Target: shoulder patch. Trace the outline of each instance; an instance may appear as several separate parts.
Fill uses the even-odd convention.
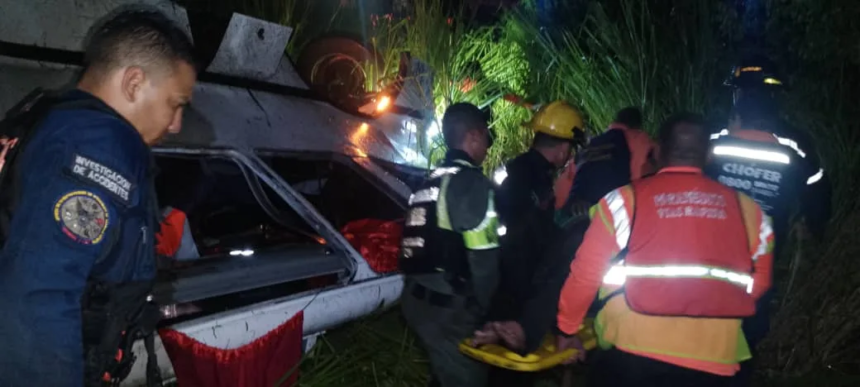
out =
[[[128,206],[131,202],[131,192],[136,188],[129,178],[117,172],[110,168],[87,157],[77,154],[73,154],[70,164],[66,167],[67,171],[74,177],[86,183],[93,184],[99,187],[103,188],[124,205]]]
[[[63,233],[76,242],[83,244],[92,245],[100,243],[103,239],[109,224],[109,213],[102,199],[92,192],[80,190],[67,193],[56,202],[53,212],[55,220],[60,226]]]

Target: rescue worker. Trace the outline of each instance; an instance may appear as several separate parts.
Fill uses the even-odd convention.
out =
[[[189,103],[196,78],[190,38],[161,13],[143,8],[119,12],[95,28],[85,48],[85,68],[76,89],[62,94],[58,100],[38,100],[52,105],[32,110],[45,113],[18,138],[20,153],[9,161],[2,191],[14,193],[2,200],[2,217],[10,222],[3,230],[4,244],[0,256],[0,340],[5,348],[0,355],[0,385],[12,387],[33,386],[95,386],[118,381],[127,375],[132,364],[131,343],[144,335],[150,348],[159,309],[148,301],[156,271],[153,237],[157,227],[158,208],[152,183],[153,171],[150,148],[167,132],[179,132],[183,107]],[[151,361],[147,373],[157,372],[157,366]]]
[[[830,217],[831,186],[828,178],[820,164],[819,156],[809,136],[793,128],[777,116],[776,93],[783,87],[783,83],[772,62],[760,56],[750,56],[734,68],[725,84],[734,88],[733,97],[734,107],[727,127],[711,136],[712,149],[709,163],[705,171],[708,176],[753,198],[773,220],[776,242],[774,255],[778,259],[791,231],[793,216],[799,211],[802,235],[808,232],[820,239],[823,235]],[[770,321],[769,307],[774,293],[769,292],[761,298],[756,315],[744,321],[744,331],[753,350],[769,331]],[[751,376],[751,364],[744,363],[738,378],[748,380]]]
[[[655,147],[654,143],[642,129],[642,118],[638,108],[628,107],[619,111],[605,133],[592,139],[586,147],[578,153],[575,174],[570,179],[573,189],[569,197],[565,195],[567,203],[556,212],[556,220],[559,227],[553,229],[554,234],[548,238],[549,244],[542,252],[545,256],[540,259],[540,265],[533,270],[532,280],[527,298],[521,306],[521,315],[528,317],[520,321],[501,321],[476,333],[476,344],[491,343],[500,340],[508,347],[527,353],[537,348],[544,333],[552,328],[560,291],[566,277],[566,272],[588,226],[587,209],[603,195],[613,189],[629,183],[631,178],[639,179],[646,174],[652,173],[654,168],[653,154]],[[559,187],[565,187],[566,170],[556,182],[554,192],[560,192]],[[569,192],[570,185],[560,191]]]
[[[599,289],[600,310],[594,323],[599,343],[605,351],[596,353],[590,367],[589,386],[726,386],[739,368],[738,363],[750,356],[741,331],[741,318],[755,313],[755,302],[770,286],[773,235],[770,220],[751,198],[713,181],[702,174],[708,152],[708,134],[699,115],[681,114],[669,119],[660,129],[660,171],[655,175],[611,191],[591,210],[592,221],[573,262],[558,305],[558,348],[564,349],[582,345],[575,335]]]
[[[459,342],[470,334],[484,322],[499,277],[497,219],[494,203],[492,183],[484,176],[480,167],[492,142],[485,115],[475,106],[467,103],[457,103],[448,108],[442,120],[442,129],[445,142],[449,150],[442,165],[431,172],[423,183],[410,198],[399,261],[400,267],[406,278],[402,299],[402,310],[408,324],[414,331],[426,349],[431,364],[432,376],[431,385],[454,387],[485,385],[487,376],[487,366],[464,356],[458,350]]]
[[[576,146],[581,146],[586,140],[584,129],[584,120],[579,110],[563,101],[556,101],[539,109],[531,120],[523,125],[536,133],[530,150],[509,162],[506,168],[507,177],[500,183],[499,196],[499,214],[503,224],[516,223],[517,217],[522,217],[525,211],[537,205],[542,208],[556,208],[555,181],[560,169],[568,166],[571,155]],[[508,217],[511,222],[504,222]]]
[[[501,280],[490,318],[496,321],[518,321],[517,325],[510,328],[524,330],[522,347],[516,348],[526,353],[536,350],[545,334],[551,329],[551,325],[540,324],[541,319],[530,319],[531,315],[522,315],[522,309],[531,292],[534,273],[543,257],[543,252],[555,230],[554,218],[555,204],[553,186],[556,175],[569,159],[574,146],[585,141],[584,119],[578,110],[564,101],[556,101],[539,109],[530,121],[523,125],[535,132],[531,149],[508,163],[506,170],[508,174],[498,190],[498,211],[501,222],[506,229],[506,234],[502,236],[501,263]],[[510,385],[523,386],[529,383],[526,379],[534,375],[529,373],[509,372],[497,368],[492,371],[493,380],[489,384],[495,386]]]
[[[583,151],[577,154],[575,174],[562,174],[570,178],[560,179],[556,189],[558,200],[565,199],[566,205],[561,207],[567,217],[574,215],[584,215],[579,213],[573,214],[578,209],[587,208],[597,203],[603,195],[614,189],[639,179],[654,172],[654,143],[642,128],[642,115],[637,107],[628,107],[619,111],[604,133],[591,139]]]

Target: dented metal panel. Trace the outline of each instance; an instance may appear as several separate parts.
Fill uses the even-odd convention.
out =
[[[191,36],[188,18],[185,9],[168,0],[0,0],[0,35],[3,41],[76,51],[81,49],[84,41],[94,23],[116,9],[124,6],[145,4],[157,8],[173,19]]]
[[[374,157],[397,163],[426,165],[425,158],[413,150],[417,140],[413,129],[421,124],[412,117],[390,114],[374,119],[364,119],[341,111],[324,102],[215,84],[199,83],[196,87],[192,103],[185,113],[182,132],[165,140],[163,146],[200,147],[225,147],[241,149],[265,148],[292,151],[325,151],[360,157]],[[5,111],[35,87],[59,88],[72,86],[78,68],[0,57],[0,111]]]
[[[232,16],[215,57],[206,71],[219,74],[231,75],[258,80],[271,78],[277,70],[292,32],[292,28],[235,13]]]
[[[298,97],[217,84],[201,83],[196,87],[192,106],[185,112],[183,133],[167,139],[166,146],[261,148],[295,151],[329,151],[357,157],[374,157],[397,163],[426,166],[426,159],[417,152],[417,129],[424,126],[422,122],[404,115],[386,114],[378,118],[360,117],[342,111],[326,103]],[[92,25],[119,7],[142,2],[135,0],[36,0],[32,1],[0,0],[0,41],[79,52]],[[292,29],[235,14],[210,69],[214,72],[282,85],[307,89],[289,60],[282,53]],[[4,112],[35,87],[58,88],[72,86],[78,67],[4,57],[0,54],[0,111]],[[146,0],[142,3],[157,7],[173,18],[190,34],[188,18],[184,9],[167,0]],[[408,83],[404,94],[422,100],[409,91],[423,88]],[[414,101],[407,103],[427,112],[425,95],[424,104]],[[422,74],[428,72],[413,63]]]

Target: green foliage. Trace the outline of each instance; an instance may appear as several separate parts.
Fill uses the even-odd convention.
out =
[[[383,387],[421,386],[427,384],[428,366],[423,353],[406,327],[400,320],[400,314],[390,312],[369,317],[340,329],[330,335],[322,336],[310,353],[305,355],[300,368],[298,387],[327,387],[332,386]]]
[[[860,32],[856,21],[860,16],[860,3],[829,0],[810,1],[800,0],[769,1],[773,11],[766,31],[775,49],[771,54],[783,67],[788,76],[790,91],[784,97],[784,113],[788,122],[809,132],[816,140],[826,173],[833,182],[834,193],[832,203],[834,211],[828,234],[824,241],[808,244],[795,250],[793,265],[799,274],[792,288],[783,288],[785,302],[775,318],[776,324],[764,347],[764,357],[769,367],[782,373],[807,373],[821,367],[835,373],[860,369],[860,323],[856,316],[860,303],[860,275],[860,263],[857,259],[860,249],[856,235],[860,227],[860,204],[857,200],[857,188],[860,183],[860,112],[857,106],[860,90]]]
[[[486,168],[490,170],[526,148],[528,143],[528,135],[518,125],[529,116],[527,111],[499,99],[506,93],[523,93],[529,68],[524,52],[515,44],[505,37],[505,29],[494,26],[473,28],[462,5],[451,12],[444,9],[440,0],[417,0],[412,5],[414,12],[408,19],[397,21],[387,19],[371,30],[370,38],[375,48],[386,56],[386,63],[396,63],[402,53],[406,53],[428,64],[433,70],[433,94],[437,125],[447,107],[456,102],[471,102],[482,108],[491,107],[494,119],[491,125],[494,129],[497,144],[487,157]],[[438,161],[444,154],[445,148],[440,136],[426,140],[430,161]],[[397,66],[386,66],[380,79],[391,80]]]
[[[720,29],[726,11],[713,2],[609,0],[593,2],[578,30],[541,28],[535,10],[531,7],[526,7],[509,16],[518,43],[527,49],[533,70],[530,86],[534,99],[546,102],[558,99],[564,99],[580,107],[590,119],[592,129],[598,130],[609,124],[616,111],[626,106],[640,106],[650,129],[656,128],[658,121],[679,110],[703,112],[708,108],[716,106],[723,95],[713,92],[729,67],[730,52],[722,49],[731,36]]]

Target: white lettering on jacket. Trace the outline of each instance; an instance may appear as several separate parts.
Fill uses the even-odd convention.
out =
[[[661,219],[682,218],[726,219],[727,215],[725,210],[726,204],[726,199],[722,194],[716,193],[709,193],[698,191],[682,191],[684,192],[661,193],[654,196],[654,203],[657,208],[657,214]]]
[[[86,157],[75,154],[71,168],[71,172],[78,177],[102,187],[118,198],[124,203],[128,204],[133,184],[124,176],[107,167]]]
[[[774,183],[779,184],[782,176],[780,172],[770,170],[762,168],[758,168],[735,163],[727,163],[723,165],[723,171],[730,174],[749,177],[757,179],[762,179]]]

